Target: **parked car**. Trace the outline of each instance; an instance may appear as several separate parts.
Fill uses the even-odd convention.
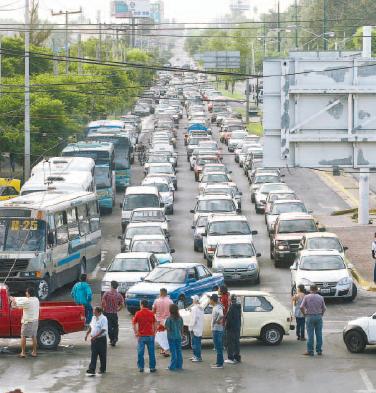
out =
[[[129,289],[126,296],[126,305],[128,310],[133,313],[139,309],[139,304],[142,299],[147,299],[150,309],[154,301],[158,296],[161,288],[166,288],[171,299],[177,304],[179,296],[183,295],[187,303],[191,302],[191,296],[196,295],[201,295],[206,292],[213,290],[224,283],[223,275],[219,273],[211,273],[204,264],[194,263],[174,263],[166,265],[159,266],[146,276],[143,282],[136,284]]]
[[[230,282],[247,281],[256,284],[260,283],[260,270],[257,258],[261,256],[261,254],[256,252],[253,242],[245,239],[243,240],[236,240],[229,236],[226,239],[220,240],[217,244],[216,250],[213,257],[212,268],[213,271],[223,273],[225,282]]]
[[[144,277],[158,265],[158,261],[154,254],[145,252],[131,252],[127,253],[121,253],[116,255],[109,266],[106,268],[101,268],[105,273],[101,283],[101,290],[102,296],[105,291],[110,290],[111,286],[111,281],[116,280],[119,284],[118,291],[124,296],[129,288],[136,283],[141,281]]]
[[[376,313],[370,316],[362,317],[349,321],[344,329],[343,334],[343,338],[347,348],[349,352],[354,353],[360,353],[364,351],[367,345],[376,345]]]
[[[311,284],[316,284],[318,288],[318,292],[325,297],[346,299],[351,301],[355,299],[357,295],[357,288],[353,280],[351,273],[346,265],[344,260],[338,251],[332,250],[304,250],[299,253],[291,268],[291,289],[292,293],[296,293],[296,289],[301,283],[308,291]]]
[[[237,296],[238,301],[241,305],[242,315],[242,321],[240,338],[256,338],[261,340],[267,345],[277,345],[281,343],[284,335],[289,335],[289,331],[294,329],[291,312],[272,296],[268,293],[259,291],[239,290],[232,289],[231,294]],[[212,308],[209,303],[210,292],[201,297],[200,302],[201,306],[204,310],[204,326],[202,339],[212,339],[211,319]],[[184,310],[179,310],[184,322],[184,333],[182,343],[183,348],[188,349],[191,345],[191,339],[188,327],[191,317],[191,307]]]
[[[43,349],[56,349],[60,342],[62,335],[75,332],[83,331],[85,326],[85,314],[84,307],[73,302],[65,301],[60,302],[41,302],[40,306],[39,323],[37,335],[37,342],[39,347]],[[18,308],[12,308],[10,304],[8,286],[0,284],[0,338],[18,338],[21,334],[21,326],[22,310]]]

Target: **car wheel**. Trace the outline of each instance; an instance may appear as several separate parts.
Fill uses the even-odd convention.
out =
[[[81,275],[82,274],[86,274],[87,270],[86,261],[85,259],[82,259],[80,264],[79,273],[80,277]],[[78,279],[80,278],[79,276]]]
[[[354,353],[359,353],[363,352],[366,346],[366,341],[362,333],[356,330],[349,330],[345,335],[344,340],[347,348],[349,352]]]
[[[37,334],[37,339],[38,347],[42,349],[56,349],[59,344],[61,339],[61,335],[57,327],[51,324],[42,324],[39,328]]]
[[[352,291],[352,295],[350,299],[351,299],[351,301],[355,300],[355,299],[357,296],[357,287],[353,282]]]
[[[207,264],[208,268],[212,268],[212,259],[211,261],[208,257],[207,260]]]
[[[256,284],[260,284],[260,275],[258,275],[258,276],[254,281],[253,283]]]
[[[195,252],[198,252],[199,250],[199,249],[194,242],[194,247],[193,247]]]
[[[191,347],[191,335],[187,327],[184,327],[183,335],[181,341],[181,347],[184,349],[190,349]]]
[[[50,282],[50,280],[48,276],[46,276],[38,282],[36,290],[37,294],[39,300],[44,300],[48,299],[49,296],[51,291]]]
[[[281,342],[283,338],[283,331],[281,327],[277,325],[273,324],[271,324],[266,326],[262,329],[261,336],[262,339],[265,344],[270,346],[275,345],[279,345]]]
[[[274,258],[274,264],[275,268],[277,268],[281,267],[281,263],[279,259]]]
[[[296,293],[296,285],[294,284],[291,288],[291,296],[294,296]]]

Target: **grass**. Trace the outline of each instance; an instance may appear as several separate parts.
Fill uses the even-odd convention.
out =
[[[262,136],[263,134],[263,127],[261,122],[257,122],[253,123],[248,123],[247,128],[248,132],[252,133],[250,134],[255,134],[259,136]]]
[[[244,101],[245,99],[245,95],[235,91],[233,94],[230,90],[225,90],[224,85],[220,85],[219,84],[218,89],[221,93],[223,96],[237,100],[241,100]]]

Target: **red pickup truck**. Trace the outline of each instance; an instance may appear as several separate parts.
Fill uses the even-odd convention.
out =
[[[61,341],[61,335],[84,330],[85,320],[85,316],[84,307],[73,302],[41,302],[40,307],[39,325],[37,337],[39,347],[45,349],[55,349]],[[16,338],[20,337],[21,325],[22,309],[12,308],[10,303],[7,285],[0,285],[0,338]]]

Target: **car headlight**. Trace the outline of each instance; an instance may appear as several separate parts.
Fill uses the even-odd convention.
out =
[[[276,244],[277,249],[280,250],[287,250],[289,249],[289,245],[287,241],[277,241]]]
[[[257,268],[257,264],[255,263],[251,263],[248,267],[247,269],[250,270],[256,270]]]
[[[305,286],[309,286],[313,285],[312,281],[309,281],[311,280],[305,278],[301,278],[300,280],[300,284],[304,285]]]
[[[349,277],[345,277],[343,278],[338,281],[338,285],[344,286],[348,286],[352,284],[352,279]]]

